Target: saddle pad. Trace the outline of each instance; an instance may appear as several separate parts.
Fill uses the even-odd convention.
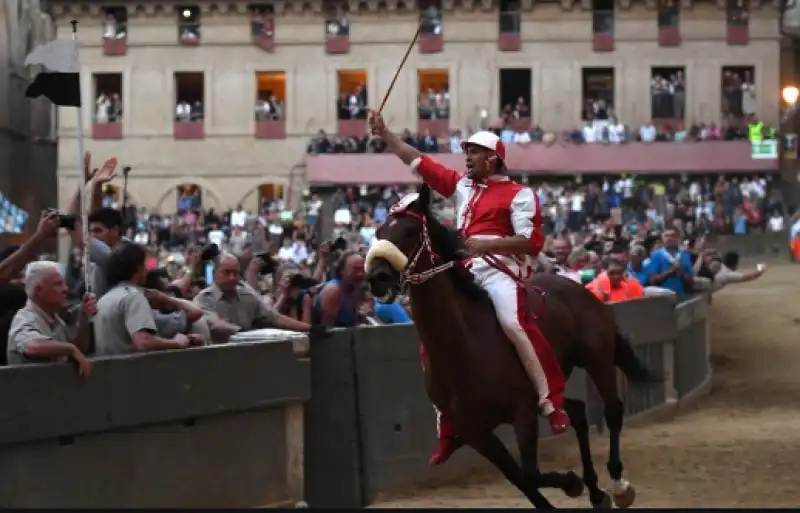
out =
[[[237,333],[230,337],[229,341],[234,343],[237,342],[280,342],[288,340],[308,340],[308,334],[276,329],[258,329],[249,331]]]

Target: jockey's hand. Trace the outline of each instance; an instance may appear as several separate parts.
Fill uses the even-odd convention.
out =
[[[487,239],[483,239],[472,237],[467,239],[464,244],[468,254],[472,257],[485,255],[491,251],[491,240]]]
[[[381,114],[371,109],[368,109],[368,122],[370,129],[371,133],[376,136],[380,136],[386,131],[386,126]]]

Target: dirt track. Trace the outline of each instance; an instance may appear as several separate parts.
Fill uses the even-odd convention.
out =
[[[714,298],[712,319],[714,379],[712,394],[693,410],[684,412],[672,422],[629,428],[623,432],[622,453],[626,477],[637,489],[636,507],[739,507],[744,508],[795,507],[800,503],[796,470],[800,461],[800,307],[795,297],[800,286],[800,266],[772,267],[758,282],[726,288]],[[380,503],[374,507],[531,507],[524,497],[502,479],[489,476],[485,481],[433,490],[422,490],[417,494]],[[543,448],[542,469],[580,469],[577,448]],[[605,468],[607,441],[595,436],[593,443],[595,463],[603,485],[609,483]],[[588,507],[588,498],[567,499],[559,491],[545,491],[548,498],[558,507]]]

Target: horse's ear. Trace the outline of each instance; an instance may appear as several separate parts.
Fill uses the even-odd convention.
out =
[[[419,196],[417,202],[421,208],[426,212],[431,202],[431,188],[426,184],[424,183],[419,186],[418,191]]]

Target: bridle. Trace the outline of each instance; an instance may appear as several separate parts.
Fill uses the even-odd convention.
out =
[[[401,294],[405,294],[408,286],[424,284],[437,275],[452,268],[455,264],[455,261],[449,261],[437,266],[435,261],[442,258],[433,249],[429,233],[426,216],[417,213],[404,210],[391,213],[394,215],[407,215],[419,221],[422,226],[419,243],[401,274],[400,279],[400,290]],[[413,272],[421,256],[426,251],[430,258],[431,268],[427,270],[419,272]]]

